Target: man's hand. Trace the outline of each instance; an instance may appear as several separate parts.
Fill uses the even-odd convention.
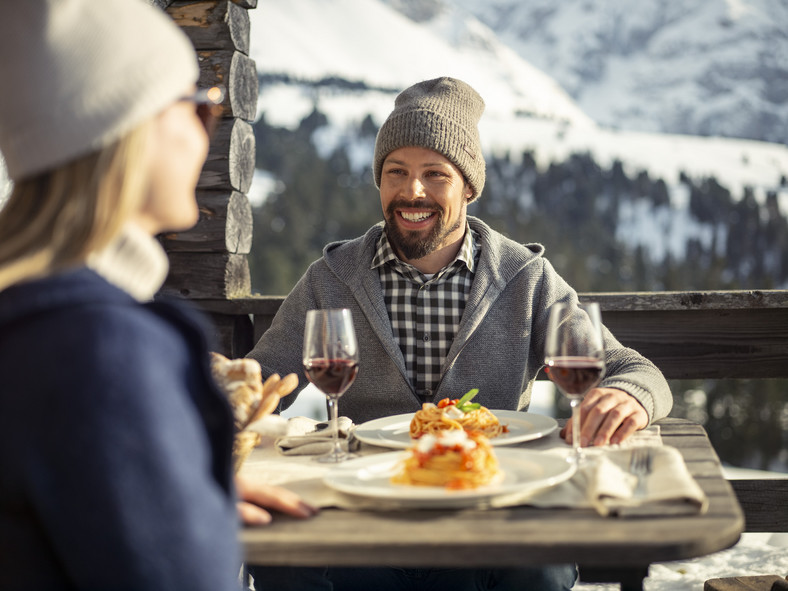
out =
[[[263,483],[252,476],[245,476],[237,475],[235,482],[240,500],[237,504],[239,514],[244,524],[249,525],[264,525],[270,523],[272,519],[271,514],[262,507],[279,511],[295,517],[305,518],[313,516],[317,513],[318,509],[306,503],[296,494],[284,488]]]
[[[589,391],[581,405],[581,425],[580,438],[581,446],[613,444],[620,443],[638,430],[645,428],[648,424],[648,416],[645,410],[637,400],[622,390],[611,388],[596,388]],[[568,442],[572,442],[573,421],[569,420],[561,432],[561,436]]]

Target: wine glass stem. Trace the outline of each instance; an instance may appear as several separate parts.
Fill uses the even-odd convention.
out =
[[[581,422],[580,411],[580,400],[575,398],[571,398],[570,403],[572,414],[572,445],[576,461],[578,460],[582,454],[580,439]]]
[[[333,433],[333,455],[340,455],[342,451],[339,440],[338,417],[338,400],[332,396],[328,396],[328,404],[330,412],[331,421]]]

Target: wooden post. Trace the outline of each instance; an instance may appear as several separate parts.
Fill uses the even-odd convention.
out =
[[[257,0],[148,0],[164,10],[187,35],[196,49],[200,68],[199,87],[221,84],[227,89],[221,121],[212,140],[209,153],[198,183],[197,197],[200,213],[198,224],[188,231],[168,233],[159,237],[170,258],[170,273],[162,289],[163,293],[187,298],[199,305],[201,300],[221,301],[250,296],[251,284],[247,257],[252,243],[252,211],[246,194],[251,186],[255,161],[255,142],[251,124],[255,116],[258,92],[256,66],[249,56],[250,24],[248,10],[256,7]],[[210,313],[215,329],[215,348],[229,356],[240,356],[248,350],[253,337],[251,319],[247,316],[215,313]]]

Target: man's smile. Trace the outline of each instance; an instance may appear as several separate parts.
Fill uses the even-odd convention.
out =
[[[420,210],[422,211],[406,210],[398,210],[397,212],[402,220],[405,222],[405,228],[411,225],[421,225],[435,217],[437,212],[433,211],[428,211]]]

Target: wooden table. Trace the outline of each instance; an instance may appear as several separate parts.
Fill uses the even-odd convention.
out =
[[[679,449],[691,473],[709,498],[709,509],[705,514],[695,516],[640,518],[604,518],[591,510],[569,509],[547,509],[524,506],[490,510],[416,510],[392,512],[353,511],[326,509],[313,519],[303,521],[278,515],[270,526],[259,528],[246,528],[241,534],[248,564],[315,566],[369,566],[392,565],[417,568],[463,565],[467,567],[512,567],[573,562],[579,564],[582,580],[589,582],[620,582],[622,590],[640,590],[650,563],[698,557],[728,548],[737,542],[744,527],[744,517],[731,487],[723,476],[719,459],[700,425],[681,419],[664,419],[659,422],[664,444]]]

